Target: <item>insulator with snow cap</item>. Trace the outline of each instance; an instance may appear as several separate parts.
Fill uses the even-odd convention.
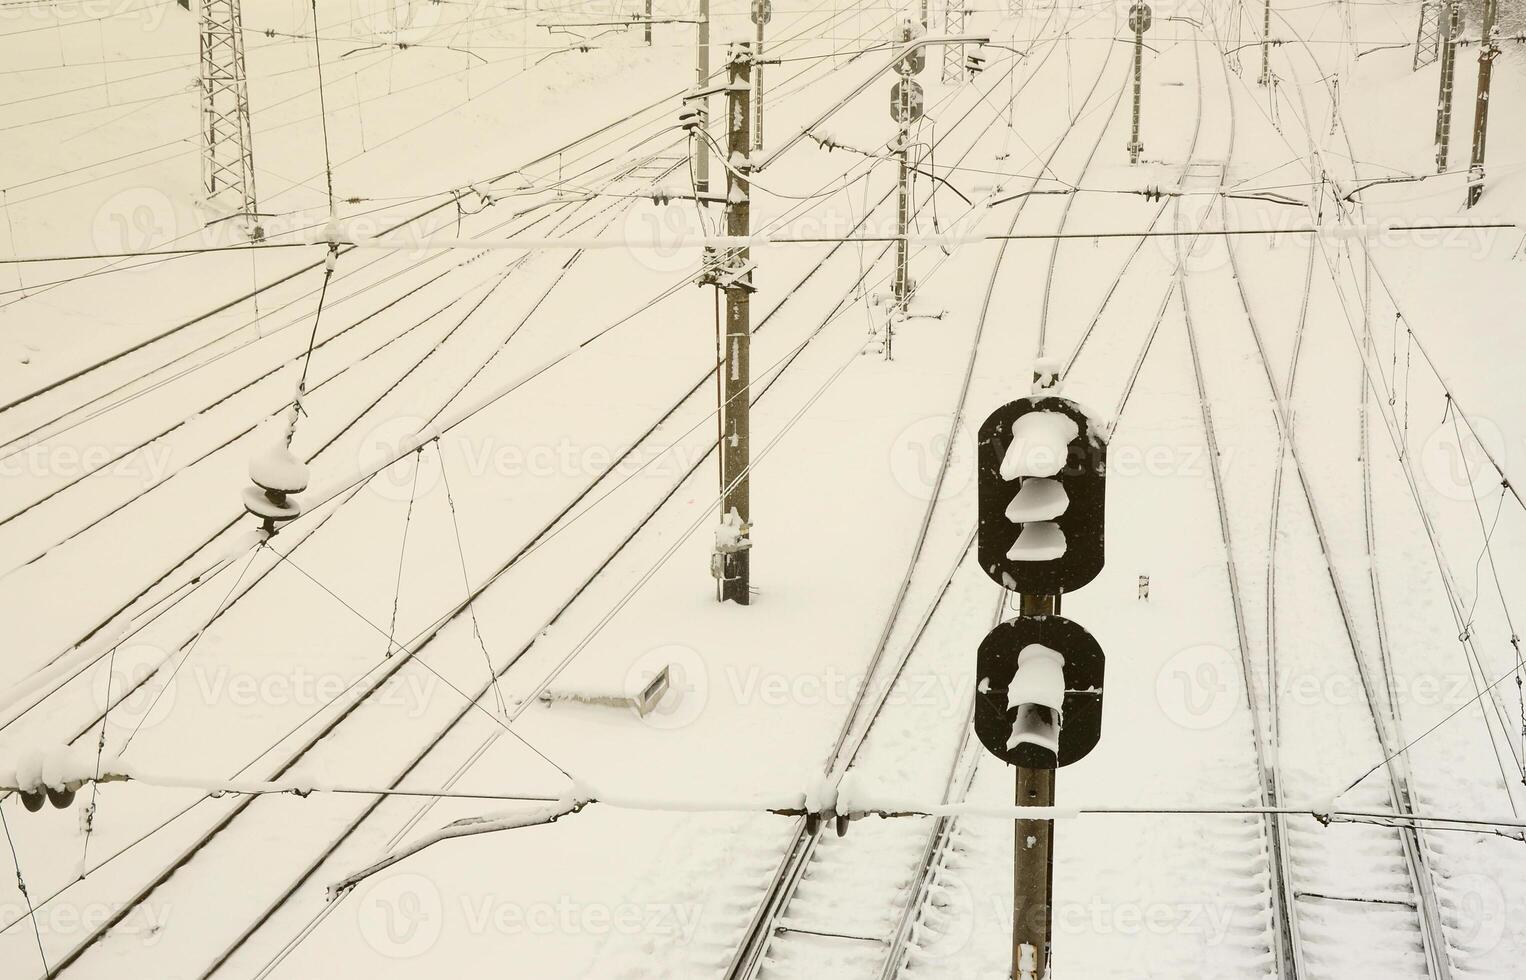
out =
[[[250,462],[249,473],[253,486],[246,487],[243,493],[243,502],[246,510],[263,521],[267,532],[274,532],[276,524],[288,522],[301,514],[301,506],[289,496],[301,492],[308,487],[309,475],[308,467],[294,456],[286,445],[278,444],[270,449],[253,457]]]
[[[19,759],[14,769],[0,772],[0,784],[14,785],[24,807],[30,812],[38,812],[50,801],[55,808],[67,808],[73,803],[83,780],[75,777],[74,767],[69,759],[67,748],[52,752],[29,751]]]

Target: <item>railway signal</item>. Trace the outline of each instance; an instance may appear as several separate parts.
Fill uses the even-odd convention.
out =
[[[896,65],[896,71],[904,76],[920,74],[924,70],[926,62],[926,51],[924,47],[918,47],[906,53],[899,59]],[[910,18],[904,18],[901,25],[901,44],[905,44],[924,33]]]
[[[1067,766],[1086,756],[1101,738],[1104,655],[1096,640],[1082,626],[1056,615],[1026,616],[999,624],[980,644],[977,660],[978,682],[974,723],[976,735],[991,753],[1011,765],[1050,770]]]
[[[914,79],[908,78],[894,84],[891,92],[890,111],[892,120],[902,124],[914,123],[922,118],[924,107],[924,91]]]
[[[1015,400],[992,413],[979,429],[977,451],[979,516],[978,560],[988,576],[1005,589],[1029,595],[1056,595],[1082,587],[1100,572],[1104,559],[1103,543],[1106,439],[1099,425],[1071,400],[1042,394]]]
[[[1048,807],[1054,804],[1055,770],[1085,757],[1100,739],[1104,658],[1100,647],[1084,628],[1058,615],[1061,595],[1089,583],[1102,569],[1107,439],[1101,427],[1075,403],[1049,392],[1057,378],[1044,368],[1035,373],[1033,394],[1001,406],[981,424],[977,449],[978,507],[978,560],[989,577],[1006,590],[1020,592],[1020,617],[997,626],[981,644],[977,656],[976,735],[990,752],[1015,768],[1015,801],[1019,806]],[[1052,938],[1053,821],[1049,819],[1014,820],[1014,875],[1012,969],[1013,980],[1033,980],[1047,976]]]
[[[1150,6],[1142,0],[1138,0],[1130,7],[1128,23],[1130,29],[1134,34],[1132,139],[1128,147],[1131,164],[1138,164],[1143,149],[1140,137],[1140,126],[1143,34],[1151,28],[1153,16]]]

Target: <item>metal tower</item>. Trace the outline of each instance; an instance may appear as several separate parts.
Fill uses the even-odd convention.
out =
[[[1421,7],[1413,64],[1413,70],[1419,70],[1437,61],[1443,28],[1442,21],[1443,16],[1442,9],[1444,5],[1442,0],[1424,0]]]
[[[257,213],[251,133],[241,18],[240,0],[200,0],[200,76],[203,125],[203,179],[208,203],[244,215],[252,224]],[[258,227],[253,225],[252,232],[258,238]]]
[[[965,59],[964,44],[944,44],[943,49],[942,81],[949,84],[960,82],[965,74]],[[965,0],[945,0],[945,32],[950,35],[964,35],[968,15]]]

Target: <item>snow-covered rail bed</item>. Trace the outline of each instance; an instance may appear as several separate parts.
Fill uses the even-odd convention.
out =
[[[464,710],[459,707],[463,700],[472,700],[459,692],[476,688],[481,682],[483,651],[470,653],[472,644],[463,647],[452,643],[446,643],[447,650],[437,651],[432,655],[429,675],[442,682],[441,697],[435,698],[416,685],[411,688],[418,697],[410,698],[405,694],[410,688],[405,675],[401,681],[386,688],[372,688],[372,692],[380,690],[385,696],[368,703],[355,720],[359,723],[346,726],[340,737],[324,744],[324,753],[333,753],[334,760],[352,758],[366,760],[367,772],[375,767],[374,775],[383,780],[398,777],[397,770],[388,770],[389,759],[402,760],[419,744],[418,737],[428,726],[420,727],[420,723],[436,717],[448,720],[452,714]],[[183,855],[174,855],[172,842],[167,845],[161,842],[141,850],[114,870],[124,877],[110,880],[97,876],[92,879],[92,885],[119,888],[123,881],[132,881],[135,876],[148,874],[150,882],[142,896],[146,898],[157,887],[157,883],[167,881],[179,865],[183,864],[200,850],[199,844]],[[329,801],[309,810],[293,811],[290,817],[269,816],[270,826],[299,825],[312,832],[315,838],[327,839],[325,828],[343,826],[355,809],[338,801]],[[292,886],[280,884],[282,876],[289,873],[290,866],[283,872],[283,863],[279,861],[262,862],[257,881],[253,878],[247,880],[251,892],[268,888],[278,891]],[[109,832],[103,830],[99,839],[97,854],[109,852],[119,842],[131,847],[135,835],[145,828],[129,823],[120,823]],[[189,831],[191,836],[215,829],[219,820],[226,817],[230,808],[226,803],[208,804],[199,824],[194,817],[183,829]],[[412,500],[406,494],[402,497],[383,493],[366,499],[373,511],[379,506],[384,510],[392,510],[396,516],[401,517],[400,505],[406,506],[412,518]],[[314,560],[303,558],[302,567],[313,570],[311,581],[337,582],[335,569],[321,567],[332,563],[320,555]],[[360,634],[373,636],[379,653],[390,645],[385,631],[378,635],[366,632],[376,630],[375,617],[368,623],[363,623],[368,617],[351,609],[357,618],[357,625],[364,625]],[[157,732],[153,731],[161,719],[156,718],[154,724],[147,725],[147,734],[161,742],[161,747],[177,745],[172,724]],[[810,290],[791,291],[786,298],[798,297],[801,304],[833,302],[830,292],[824,296]],[[567,535],[562,543],[563,547],[576,549],[581,547],[595,554],[601,553],[588,547],[588,541],[577,535]],[[611,536],[606,528],[590,526],[579,530],[582,536],[592,532],[595,543],[601,536],[606,542],[612,537],[619,541],[619,532]],[[704,434],[704,429],[694,420],[677,419],[677,431]],[[318,729],[312,736],[312,745],[327,738],[336,720],[323,718],[319,723],[330,726]],[[682,407],[691,412],[697,411],[697,421],[704,421],[704,406],[685,406],[688,396],[682,397],[669,414]],[[639,500],[621,501],[623,507],[638,518],[646,504]],[[290,706],[304,712],[315,705],[321,708],[321,703],[309,704],[298,698],[288,698]],[[163,812],[172,813],[179,807],[185,794],[169,794],[176,799],[164,801],[169,805]],[[293,593],[285,590],[279,598],[289,614],[293,608]],[[262,615],[262,611],[253,607],[240,605],[239,615],[252,615],[258,620]],[[194,757],[197,753],[195,744],[180,741],[178,750]],[[234,841],[225,849],[234,860],[242,852],[238,841]],[[256,812],[269,811],[273,813],[281,808],[264,804],[249,804]],[[558,582],[542,582],[547,598],[554,596]],[[491,690],[485,689],[478,692],[477,700],[483,703],[492,703]],[[307,692],[307,696],[326,698],[330,695],[321,685],[317,690]],[[152,872],[154,861],[167,861],[170,865],[160,873]],[[136,901],[123,908],[117,901],[123,915],[132,914],[138,909]],[[177,935],[183,936],[188,944],[197,941],[187,927],[187,932],[177,931]],[[195,717],[182,715],[176,718],[176,723],[195,723]],[[622,521],[621,511],[610,517],[606,516],[605,520]],[[331,618],[315,610],[316,622]],[[148,814],[148,826],[158,819],[159,814]],[[337,545],[341,552],[349,545],[337,540],[331,543]],[[20,930],[16,930],[11,935],[24,940],[25,934]],[[413,635],[406,629],[399,629],[397,636]],[[233,813],[242,812],[245,807],[234,804]],[[226,738],[219,747],[225,751],[230,747]],[[446,527],[436,524],[436,530],[449,534]],[[447,689],[453,686],[457,688],[457,695],[450,695]],[[330,592],[329,600],[339,599],[341,605],[344,600]],[[321,765],[321,760],[313,759],[303,763],[308,766],[315,762]],[[835,299],[837,305],[834,309],[841,307],[844,297]],[[177,887],[186,887],[183,874]],[[195,902],[180,906],[186,908],[196,908]],[[276,565],[292,565],[290,561],[282,560]],[[704,453],[694,456],[697,466]],[[696,444],[701,450],[705,444],[701,438]],[[399,724],[399,718],[406,718],[407,724]],[[190,708],[189,704],[182,702],[180,708]],[[290,746],[281,747],[282,752],[289,751]],[[126,719],[129,725],[137,719]],[[187,802],[194,804],[196,799],[190,798]],[[304,749],[298,752],[298,757],[305,753]],[[835,314],[829,314],[828,319],[835,318]],[[303,572],[301,577],[307,577],[309,573]],[[432,687],[431,681],[423,687]],[[346,590],[340,586],[341,595]],[[176,628],[171,619],[171,629]],[[216,611],[208,608],[208,614]],[[450,706],[453,700],[457,707]],[[340,717],[349,717],[346,712]],[[410,746],[409,737],[414,739]],[[170,703],[164,705],[167,711]],[[120,717],[112,720],[120,722]],[[436,598],[432,595],[423,598]]]
[[[1363,630],[1331,551],[1328,507],[1317,497],[1299,456],[1291,411],[1309,324],[1328,314],[1329,292],[1314,275],[1315,248],[1306,249],[1302,270],[1278,270],[1303,286],[1283,349],[1266,341],[1267,320],[1250,300],[1233,238],[1222,238],[1195,251],[1198,266],[1183,276],[1183,309],[1222,529],[1239,651],[1216,667],[1234,666],[1250,699],[1262,806],[1329,799],[1344,786],[1333,785],[1353,760],[1387,758],[1394,750],[1381,693],[1392,690],[1364,657]],[[1422,842],[1414,829],[1366,825],[1325,826],[1310,817],[1272,817],[1267,820],[1268,858],[1275,875],[1276,950],[1301,977],[1340,977],[1376,962],[1385,975],[1446,977],[1450,968]],[[1386,780],[1363,785],[1346,797],[1349,804],[1405,813],[1411,798],[1402,761],[1384,768]],[[1354,695],[1339,705],[1287,696],[1310,683],[1325,690],[1332,678],[1355,679]],[[1227,204],[1201,209],[1197,226],[1222,230],[1229,219]],[[1225,68],[1231,148],[1245,135],[1236,125],[1237,92]],[[1252,379],[1232,380],[1222,365],[1247,365]],[[1243,329],[1202,329],[1209,322],[1243,324]],[[1289,569],[1328,569],[1328,574],[1288,574]],[[1287,361],[1274,366],[1272,350],[1286,349]],[[1246,504],[1257,499],[1271,502],[1267,512]],[[1323,382],[1328,359],[1312,367]],[[1220,176],[1221,186],[1230,182],[1227,164]]]

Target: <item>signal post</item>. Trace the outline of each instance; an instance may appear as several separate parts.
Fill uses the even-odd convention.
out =
[[[1152,11],[1148,4],[1138,0],[1129,9],[1129,27],[1134,33],[1132,138],[1128,148],[1131,164],[1138,164],[1143,149],[1140,137],[1143,35],[1152,26]]]
[[[1105,657],[1098,643],[1083,627],[1059,616],[1061,595],[1089,583],[1102,569],[1107,440],[1104,432],[1074,403],[1036,385],[1033,395],[998,408],[980,427],[977,462],[979,484],[978,559],[983,569],[1001,588],[1020,593],[1020,617],[999,624],[981,643],[977,655],[976,735],[991,753],[1015,768],[1015,801],[1019,806],[1052,807],[1055,799],[1055,770],[1085,757],[1100,740]],[[1015,820],[1012,969],[1013,980],[1041,980],[1048,974],[1052,944],[1053,822],[1049,819]]]

